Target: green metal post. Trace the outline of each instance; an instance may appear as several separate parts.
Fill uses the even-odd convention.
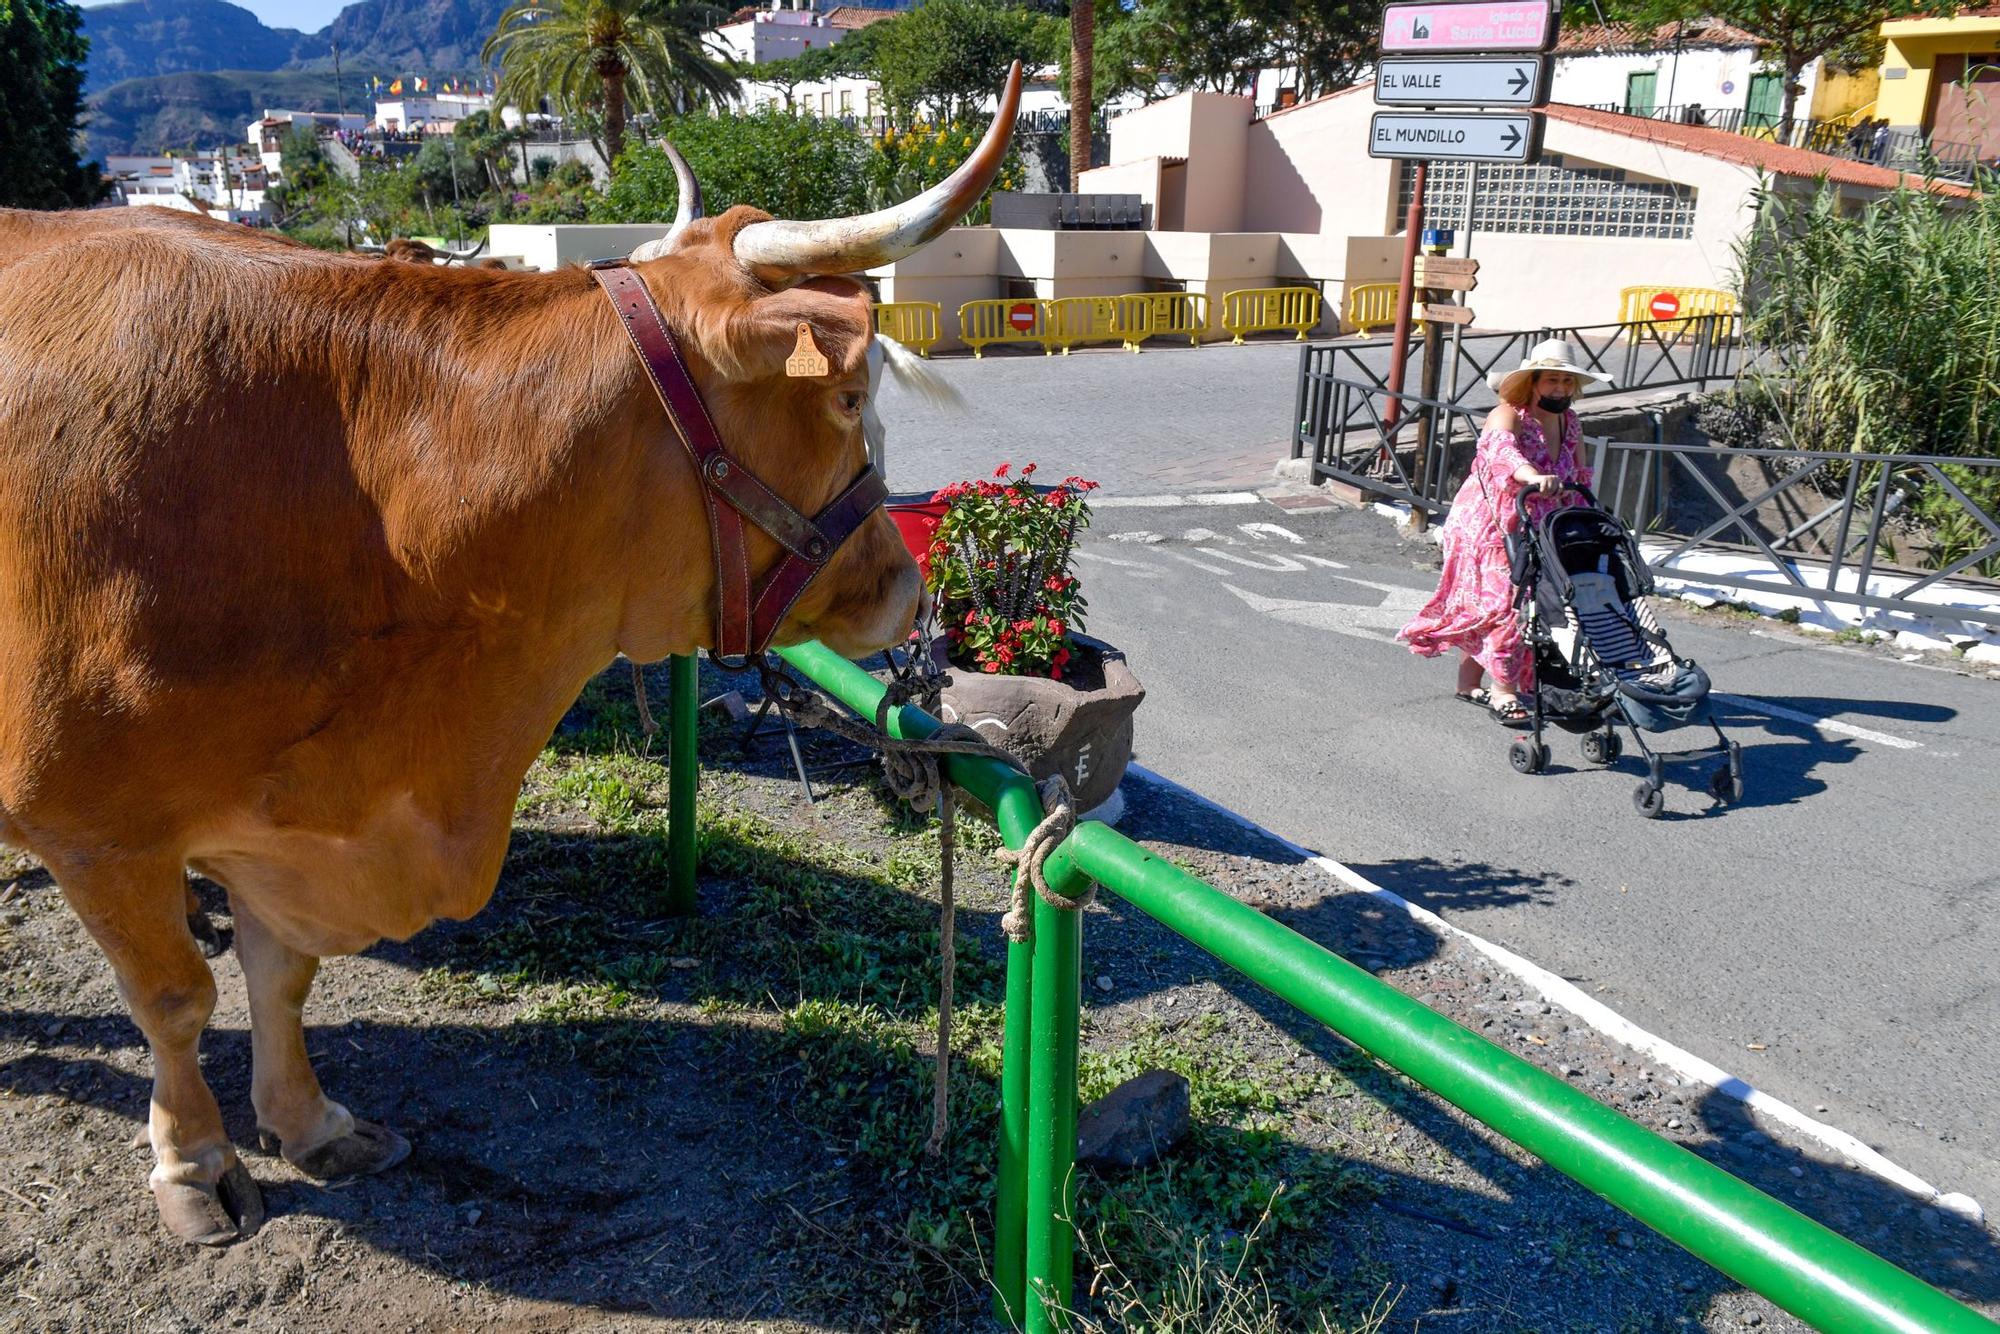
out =
[[[669,879],[668,909],[673,915],[692,915],[696,910],[698,751],[699,677],[697,659],[692,655],[674,655],[670,661],[668,849]]]
[[[1029,1334],[1048,1334],[1069,1324],[1062,1314],[1070,1306],[1073,1282],[1073,1169],[1076,1140],[1081,929],[1081,913],[1055,908],[1037,897],[1033,907],[1034,959],[1026,1198],[1026,1329]]]
[[[1082,872],[1227,964],[1483,1122],[1721,1271],[1819,1329],[1904,1334],[1994,1333],[2000,1327],[1927,1284],[1398,991],[1322,947],[1147,852],[1104,825],[1086,823],[1048,859],[1050,877]]]
[[[1012,1328],[1021,1328],[1026,1320],[1027,1298],[1026,1270],[1028,1198],[1028,1132],[1031,1078],[1029,1073],[1034,982],[1034,959],[1032,942],[1008,942],[1001,1084],[1000,1128],[996,1185],[994,1262],[994,1316]]]
[[[995,1316],[1011,1326],[1021,1327],[1038,1303],[1028,1300],[1027,1255],[1031,1044],[1036,972],[1034,945],[1009,944],[997,1174],[994,1252]],[[1041,799],[1030,781],[1006,765],[978,756],[946,756],[943,762],[951,781],[993,811],[1004,842],[1017,850],[1042,818]],[[780,656],[864,717],[873,718],[884,689],[880,681],[816,642],[780,649]],[[942,724],[919,709],[906,706],[891,711],[886,721],[892,737],[923,737],[935,732]],[[1053,879],[1051,883],[1068,896],[1080,892],[1086,881]],[[1074,1058],[1068,1084],[1074,1089]]]

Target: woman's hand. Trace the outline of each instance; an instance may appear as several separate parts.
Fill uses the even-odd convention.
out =
[[[1538,492],[1545,495],[1552,494],[1559,490],[1563,484],[1559,476],[1551,474],[1541,474],[1536,478],[1535,485]]]

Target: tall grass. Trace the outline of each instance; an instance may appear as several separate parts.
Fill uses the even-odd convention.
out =
[[[2000,458],[2000,194],[1991,190],[1967,200],[1924,188],[1902,188],[1862,208],[1843,207],[1837,188],[1825,185],[1807,200],[1764,191],[1755,223],[1736,247],[1747,338],[1774,353],[1776,362],[1742,398],[1772,405],[1797,446],[1815,450]],[[1985,535],[1941,488],[1920,491],[1910,512],[1925,532],[1931,565],[1941,565],[1985,543]],[[2000,472],[1952,468],[1946,474],[1990,515],[2000,504]]]

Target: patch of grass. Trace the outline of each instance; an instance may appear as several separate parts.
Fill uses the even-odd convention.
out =
[[[1799,625],[1801,618],[1800,610],[1795,607],[1787,607],[1782,609],[1776,614],[1774,619],[1788,625]]]
[[[1837,644],[1850,645],[1868,644],[1874,642],[1874,637],[1868,632],[1856,626],[1843,626],[1832,633],[1832,641]]]

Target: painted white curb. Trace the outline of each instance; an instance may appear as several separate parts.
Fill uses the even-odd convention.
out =
[[[1833,1152],[1854,1167],[1887,1182],[1937,1208],[1983,1227],[1984,1208],[1968,1194],[1943,1191],[1898,1165],[1851,1134],[1817,1120],[1704,1059],[1646,1031],[1574,985],[1500,945],[1461,929],[1430,911],[1370,881],[1347,866],[1274,833],[1242,815],[1134,762],[1127,773],[1187,798],[1286,848],[1344,885],[1394,907],[1440,934],[1456,937],[1539,993],[1542,999],[1565,1010],[1609,1038],[1639,1052],[1678,1075],[1738,1101]]]

